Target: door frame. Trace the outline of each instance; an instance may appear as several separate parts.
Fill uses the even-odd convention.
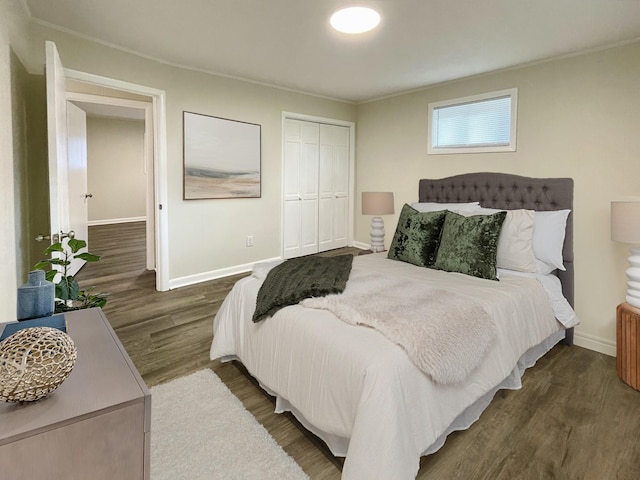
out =
[[[152,119],[153,129],[153,153],[152,157],[153,183],[152,196],[149,191],[147,197],[147,216],[154,218],[155,228],[154,242],[156,279],[156,291],[169,291],[168,221],[168,193],[167,170],[166,92],[165,91],[145,86],[66,68],[64,70],[66,78],[72,79],[99,86],[133,93],[148,96],[152,99],[150,107],[145,110],[145,125]],[[110,97],[102,97],[107,105],[112,100],[123,100]]]
[[[67,100],[71,102],[80,102],[131,108],[144,111],[144,121],[145,125],[143,159],[143,167],[147,180],[145,189],[146,245],[146,268],[153,271],[156,267],[155,242],[156,229],[155,226],[155,217],[154,180],[155,176],[153,156],[154,149],[153,144],[153,135],[149,135],[149,126],[153,124],[153,115],[151,102],[104,96],[97,94],[92,94],[67,91]]]
[[[349,188],[348,232],[347,245],[353,246],[355,206],[355,122],[292,112],[283,111],[281,125],[281,192],[280,196],[281,212],[281,219],[280,252],[281,258],[284,258],[284,204],[285,172],[285,124],[286,120],[296,120],[345,127],[349,128],[349,173],[350,177]]]

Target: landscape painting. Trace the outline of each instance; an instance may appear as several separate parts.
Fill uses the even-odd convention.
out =
[[[183,116],[184,199],[257,198],[261,196],[261,125],[198,114],[184,111]]]

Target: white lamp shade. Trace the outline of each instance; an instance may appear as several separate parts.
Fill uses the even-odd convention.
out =
[[[385,215],[394,214],[394,197],[393,192],[362,192],[362,215]]]
[[[611,202],[611,239],[618,242],[630,244],[640,244],[640,200],[638,201],[615,201]]]

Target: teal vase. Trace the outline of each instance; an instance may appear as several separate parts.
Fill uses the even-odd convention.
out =
[[[48,316],[52,315],[54,311],[55,292],[55,288],[54,284],[45,278],[45,272],[42,270],[35,270],[28,273],[28,282],[18,288],[17,297],[17,318],[19,321]]]

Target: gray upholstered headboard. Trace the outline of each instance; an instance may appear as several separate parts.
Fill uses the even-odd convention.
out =
[[[533,178],[501,173],[482,172],[478,173],[463,174],[440,179],[420,179],[419,184],[419,202],[453,202],[458,203],[478,201],[482,207],[508,209],[518,209],[522,208],[541,211],[552,210],[571,209],[572,213],[568,216],[563,253],[565,271],[558,270],[557,274],[562,284],[563,292],[570,304],[574,307],[573,201],[574,184],[572,178]],[[572,343],[573,328],[567,334],[566,342]]]

